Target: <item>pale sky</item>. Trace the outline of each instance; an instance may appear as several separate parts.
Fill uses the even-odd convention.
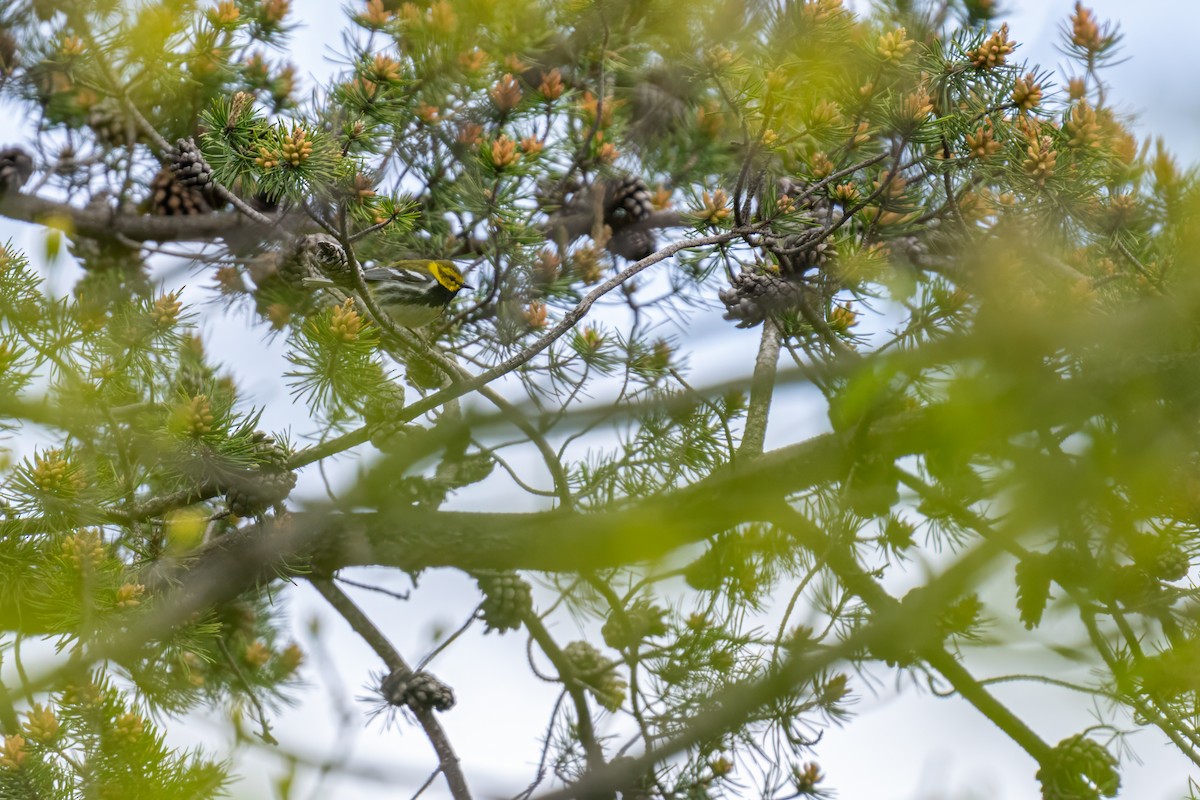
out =
[[[1038,796],[1033,763],[1006,737],[962,700],[934,698],[907,685],[896,693],[894,679],[881,671],[882,681],[872,689],[855,678],[856,715],[845,728],[830,730],[810,758],[819,762],[842,800],[954,800],[972,798],[1019,800]],[[408,798],[433,766],[430,747],[417,727],[384,728],[378,721],[364,729],[364,685],[380,665],[363,644],[305,588],[280,593],[290,602],[298,638],[311,651],[311,626],[321,629],[320,654],[310,660],[304,673],[311,689],[300,695],[300,705],[276,717],[275,732],[285,749],[317,758],[349,758],[354,770],[382,774],[384,781],[332,777],[310,797]],[[431,668],[454,688],[460,705],[441,717],[478,798],[513,795],[531,776],[555,691],[530,675],[522,635],[484,636],[477,625]],[[1128,60],[1107,73],[1117,107],[1140,114],[1140,134],[1160,133],[1185,164],[1200,162],[1200,101],[1190,60],[1200,22],[1200,4],[1178,0],[1098,0],[1090,4],[1100,17],[1121,20]],[[361,592],[353,593],[412,663],[426,651],[436,629],[457,629],[478,601],[474,582],[443,570],[423,576],[408,604]],[[266,406],[265,428],[305,430],[303,414],[273,377],[285,369],[280,347],[231,319],[203,326],[210,350],[237,375],[255,403]],[[1149,729],[1131,739],[1140,764],[1123,755],[1124,797],[1164,800],[1185,796],[1190,765]],[[1046,741],[1055,742],[1094,723],[1087,700],[1076,696],[1073,706],[1054,701],[1061,693],[1013,685],[995,689]],[[1007,2],[1012,37],[1024,45],[1018,54],[1055,68],[1066,60],[1053,48],[1057,27],[1071,11],[1073,2]],[[292,58],[318,78],[333,67],[324,57],[340,45],[341,11],[321,0],[296,0],[297,18],[307,23],[296,35]],[[1028,644],[969,661],[980,676],[1053,663],[1048,650]],[[271,797],[271,778],[282,773],[279,760],[258,750],[239,759],[246,778],[234,789],[234,797]],[[705,342],[722,350],[706,363],[740,363],[749,371],[758,334],[726,327],[715,330]],[[43,237],[35,228],[0,221],[0,237],[12,236],[37,259]],[[176,741],[220,743],[219,726],[199,721],[174,729]],[[406,591],[408,579],[383,570],[356,570],[352,577]],[[491,507],[493,493],[453,500],[457,508]],[[0,117],[0,143],[16,140],[15,119]],[[299,488],[320,497],[320,480],[311,469]],[[772,429],[768,447],[797,437]],[[210,281],[197,279],[188,294],[196,300],[210,297],[197,287]],[[439,780],[423,797],[448,797]],[[564,642],[577,637],[562,625],[554,631]],[[65,292],[70,280],[57,276],[52,285]],[[348,458],[337,467],[347,477],[354,467]],[[335,722],[339,709],[350,715],[342,728]],[[1052,644],[1053,631],[1042,632]]]

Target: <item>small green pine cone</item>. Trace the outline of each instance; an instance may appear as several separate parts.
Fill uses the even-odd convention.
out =
[[[248,476],[237,486],[227,490],[226,497],[231,513],[241,517],[253,516],[282,501],[289,495],[296,482],[296,475],[289,471],[268,470]]]
[[[383,384],[378,395],[369,397],[363,407],[363,413],[364,421],[369,425],[379,425],[397,419],[405,407],[405,393],[403,385],[389,382]]]
[[[1020,619],[1026,628],[1031,630],[1039,625],[1050,596],[1051,573],[1050,560],[1046,555],[1039,553],[1032,553],[1016,565],[1017,605]]]
[[[1053,748],[1049,756],[1038,771],[1037,776],[1042,785],[1043,800],[1098,800],[1101,796],[1110,797],[1115,796],[1120,787],[1120,779],[1115,758],[1100,744],[1081,734],[1063,740]]]
[[[1108,588],[1113,598],[1129,607],[1139,606],[1152,601],[1161,593],[1161,588],[1157,582],[1147,571],[1136,565],[1129,564],[1112,568],[1107,575]]]
[[[1150,573],[1159,580],[1171,582],[1180,580],[1187,576],[1190,566],[1190,558],[1184,550],[1175,545],[1164,546],[1156,555],[1149,567]]]
[[[456,701],[452,689],[429,673],[421,671],[416,672],[406,669],[394,671],[383,679],[380,685],[380,693],[387,704],[401,708],[407,708],[415,712],[448,710],[454,706]]]
[[[370,443],[383,453],[400,453],[404,452],[411,437],[425,433],[425,429],[420,426],[402,422],[383,421],[368,426],[368,436]]]
[[[601,632],[605,642],[608,646],[618,650],[637,647],[639,643],[645,639],[666,634],[668,630],[664,621],[666,611],[643,598],[634,602],[629,608],[622,612],[612,612],[604,624]]]
[[[576,641],[567,645],[563,650],[563,654],[571,666],[574,678],[586,688],[604,708],[610,711],[617,711],[625,699],[627,683],[615,669],[617,662],[605,657],[592,645],[585,641]]]
[[[255,455],[259,468],[253,471],[246,471],[234,477],[225,495],[231,512],[238,516],[252,516],[286,499],[295,485],[297,479],[295,473],[288,469],[289,450],[266,432],[255,431],[251,438]]]
[[[524,617],[532,612],[533,604],[530,584],[513,571],[498,571],[494,572],[479,573],[475,576],[480,590],[484,597],[480,610],[480,615],[485,624],[485,632],[497,631],[501,633],[520,628]]]

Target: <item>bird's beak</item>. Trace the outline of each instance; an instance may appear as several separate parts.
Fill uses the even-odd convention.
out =
[[[472,290],[477,287],[475,287],[464,283],[461,288],[466,289],[472,289]]]

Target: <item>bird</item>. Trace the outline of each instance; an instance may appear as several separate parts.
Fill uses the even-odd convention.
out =
[[[388,315],[395,324],[414,329],[430,324],[441,316],[460,290],[475,288],[468,285],[458,267],[449,260],[431,260],[410,259],[395,262],[387,266],[364,269],[362,275],[372,298],[381,310]],[[323,277],[307,277],[303,282],[305,286],[315,288],[346,288],[345,284]]]

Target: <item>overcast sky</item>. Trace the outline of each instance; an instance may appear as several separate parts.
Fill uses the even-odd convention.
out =
[[[1033,762],[990,723],[959,699],[938,700],[908,685],[896,693],[890,680],[872,689],[856,680],[857,714],[845,729],[828,731],[814,754],[844,800],[933,800],[937,798],[991,798],[1021,800],[1037,796]],[[424,779],[432,762],[428,743],[416,728],[362,727],[364,685],[377,662],[362,644],[306,590],[291,591],[296,632],[310,648],[312,627],[319,629],[321,644],[305,673],[312,689],[301,706],[279,716],[276,732],[285,749],[321,758],[353,756],[355,768],[383,776],[384,780],[332,780],[312,797],[407,798]],[[434,664],[433,671],[456,688],[460,705],[443,719],[478,796],[512,794],[529,778],[555,691],[530,675],[521,636],[483,636],[477,628]],[[1200,101],[1191,62],[1200,21],[1200,4],[1183,0],[1102,1],[1091,3],[1100,17],[1121,19],[1127,61],[1107,72],[1116,106],[1140,116],[1140,134],[1161,134],[1186,164],[1200,161]],[[457,628],[478,601],[473,583],[451,573],[426,575],[410,603],[400,604],[377,595],[356,594],[411,662],[428,649],[436,628]],[[265,406],[267,428],[305,427],[286,391],[270,377],[282,372],[281,352],[259,333],[225,321],[204,326],[211,350],[240,378],[254,402]],[[1123,756],[1124,796],[1163,800],[1186,794],[1188,763],[1149,730],[1131,739],[1142,765]],[[1069,15],[1073,2],[1029,2],[1007,2],[1012,37],[1023,44],[1018,53],[1053,69],[1065,61],[1054,47],[1057,26]],[[327,58],[340,43],[341,16],[335,5],[319,0],[296,0],[297,17],[306,23],[296,34],[292,58],[317,79],[334,68]],[[1082,698],[1072,707],[1053,702],[1045,690],[997,687],[997,694],[1015,707],[1044,739],[1053,742],[1095,723]],[[1018,652],[995,654],[971,663],[980,674],[995,674],[1051,659],[1046,649],[1027,644]],[[249,776],[234,795],[267,798],[267,783],[281,771],[276,758],[247,756],[243,763]],[[755,333],[722,329],[722,344],[729,356],[708,361],[750,364],[732,355],[753,352]],[[35,228],[0,221],[0,238],[15,237],[37,257],[43,237]],[[382,571],[362,570],[355,577],[407,590],[407,580]],[[199,722],[182,733],[189,740],[217,742],[219,726]],[[15,120],[9,114],[0,120],[4,142],[16,140]],[[61,268],[54,287],[64,292],[70,284]],[[301,485],[315,491],[318,478],[310,473]],[[344,728],[335,723],[338,709],[350,715]],[[439,783],[424,796],[446,797]],[[196,286],[192,297],[206,297]],[[563,641],[574,638],[560,628]]]

